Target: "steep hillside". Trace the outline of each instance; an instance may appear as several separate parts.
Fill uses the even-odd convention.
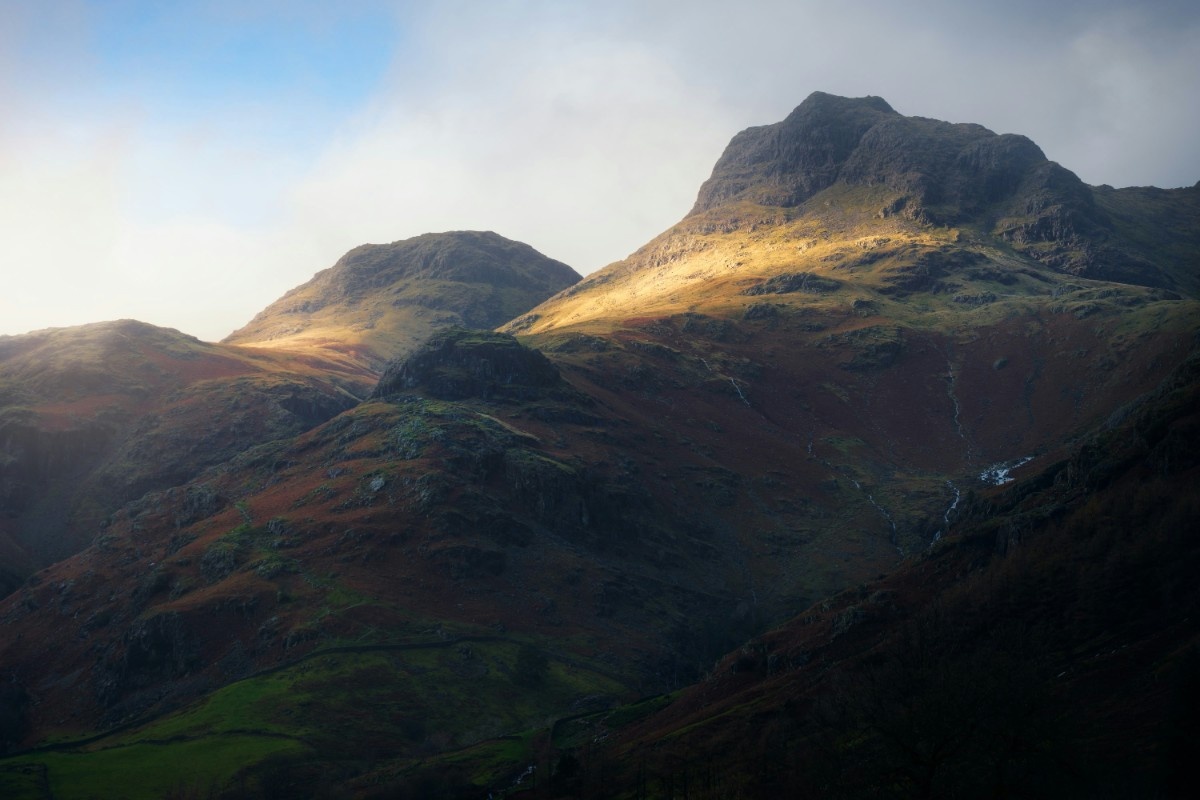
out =
[[[929,555],[886,577],[840,593],[716,662],[706,679],[619,732],[609,730],[633,712],[590,715],[559,731],[558,762],[577,765],[560,786],[585,796],[896,797],[1190,797],[1200,723],[1200,593],[1192,576],[1200,566],[1200,503],[1193,490],[1200,476],[1200,355],[1194,354],[1157,389],[1129,405],[1062,460],[1002,489],[984,491],[964,501],[950,530]],[[577,743],[601,731],[610,739],[603,748],[586,751]]]
[[[374,370],[419,343],[434,329],[454,325],[488,329],[500,325],[578,281],[580,276],[569,267],[542,255],[529,246],[489,232],[454,232],[424,235],[386,245],[364,245],[350,251],[332,267],[317,274],[312,280],[294,289],[257,315],[249,324],[227,337],[224,343],[288,349],[327,348],[355,354]]]
[[[1197,302],[1173,290],[1196,279],[1195,222],[1185,224],[1194,190],[1165,193],[1089,189],[1023,137],[994,134],[981,127],[899,116],[879,98],[847,99],[817,93],[783,122],[735,136],[687,218],[627,259],[589,277],[506,326],[605,393],[615,390],[614,374],[625,382],[612,403],[639,404],[658,424],[680,430],[707,422],[722,431],[704,440],[704,455],[754,494],[758,516],[742,516],[738,529],[758,528],[753,541],[774,551],[756,578],[756,597],[803,601],[802,585],[820,591],[890,569],[900,557],[927,549],[963,492],[1001,476],[1015,464],[1050,459],[1116,408],[1151,387],[1185,356],[1200,326]],[[1108,219],[1092,195],[1151,195],[1161,213],[1143,229]],[[848,558],[835,579],[813,584],[812,565],[834,571],[829,555],[840,549]],[[731,403],[715,417],[694,413],[696,398],[718,394]],[[1118,272],[1133,284],[1089,279]]]
[[[600,745],[610,728],[666,706],[667,698],[629,707],[627,701],[676,690],[703,675],[721,655],[816,604],[820,635],[869,650],[875,608],[911,585],[913,615],[971,569],[983,552],[951,544],[969,517],[993,546],[1041,523],[1036,509],[991,487],[1036,475],[1064,492],[1045,506],[1073,513],[1080,448],[1107,424],[1121,428],[1193,351],[1200,315],[1183,279],[1194,274],[1185,194],[1166,194],[1117,221],[1092,191],[1022,138],[896,114],[882,101],[812,96],[786,122],[737,136],[687,218],[634,255],[568,288],[497,332],[447,327],[388,363],[370,399],[293,438],[261,444],[183,483],[126,504],[91,548],[40,573],[2,603],[0,730],[13,755],[0,763],[0,787],[19,797],[32,774],[62,797],[85,797],[99,775],[140,773],[132,798],[162,796],[180,776],[151,766],[185,760],[195,770],[186,790],[301,797],[346,790],[359,796],[477,796],[520,792],[536,774],[560,773],[544,790],[606,794],[603,775],[617,776]],[[706,694],[708,681],[652,724],[621,739],[616,757],[691,787],[691,757],[715,752],[687,737],[711,734],[703,700],[737,696]],[[401,331],[392,277],[349,260],[312,283],[313,304],[362,291],[349,316],[373,306],[384,330]],[[286,302],[298,320],[314,320],[288,347],[369,341],[370,328],[328,323],[300,294]],[[800,667],[803,653],[782,662],[751,646],[737,675]],[[878,742],[848,728],[830,747],[869,764]],[[1144,433],[1148,446],[1188,450],[1189,415],[1178,433]],[[768,747],[739,728],[748,748]],[[777,714],[777,694],[760,711]],[[758,788],[735,770],[737,786]]]
[[[289,293],[222,345],[206,344],[175,331],[124,321],[0,338],[0,548],[0,596],[8,593],[34,569],[78,551],[95,537],[111,512],[146,492],[175,486],[253,445],[302,432],[353,405],[369,393],[386,359],[444,326],[462,321],[491,327],[522,312],[579,278],[571,269],[494,233],[430,234],[387,246],[365,245],[348,253],[337,265]]]
[[[1162,189],[1151,187],[1132,187],[1119,189],[1103,186],[1092,189],[1096,205],[1111,223],[1115,235],[1125,242],[1127,250],[1160,267],[1181,293],[1193,298],[1200,297],[1200,229],[1196,222],[1200,217],[1200,182],[1190,188]]]
[[[149,490],[173,486],[259,442],[297,434],[355,404],[370,388],[374,376],[347,360],[328,357],[283,358],[275,354],[209,344],[178,332],[133,321],[118,321],[0,338],[0,539],[26,555],[24,570],[7,563],[14,579],[23,579],[29,566],[43,566],[80,550],[100,531],[110,513]]]

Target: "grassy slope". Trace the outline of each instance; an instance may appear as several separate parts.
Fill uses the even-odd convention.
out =
[[[627,667],[640,662],[698,609],[682,586],[713,592],[730,609],[752,591],[781,610],[896,568],[885,519],[851,481],[870,487],[878,504],[935,522],[946,507],[944,454],[931,453],[927,468],[896,477],[898,422],[863,427],[862,386],[904,385],[904,376],[862,378],[836,364],[874,351],[855,338],[758,371],[750,360],[764,338],[790,331],[823,341],[831,332],[804,330],[812,317],[802,311],[761,332],[739,320],[724,325],[716,315],[630,319],[598,341],[572,331],[538,338],[592,405],[553,399],[511,404],[450,403],[420,398],[364,405],[299,439],[250,452],[209,483],[225,500],[224,510],[172,533],[182,495],[154,496],[119,518],[100,552],[47,574],[45,590],[31,593],[44,606],[110,614],[109,627],[131,612],[143,619],[168,614],[221,621],[211,638],[198,633],[202,662],[219,686],[235,674],[331,647],[420,644],[511,631],[471,661],[452,648],[429,650],[448,662],[383,661],[379,653],[346,654],[336,683],[316,684],[323,701],[281,720],[269,696],[299,696],[290,671],[234,683],[201,705],[173,712],[187,691],[132,713],[169,714],[140,733],[123,732],[73,761],[36,760],[65,773],[96,774],[130,742],[179,736],[220,739],[254,730],[282,749],[314,747],[326,757],[342,743],[350,752],[323,762],[330,770],[366,771],[386,783],[421,782],[431,769],[479,786],[500,786],[525,763],[546,762],[543,737],[503,738],[549,725],[589,694],[618,699],[651,686]],[[647,529],[633,539],[565,542],[535,509],[558,496],[546,484],[621,461],[665,511],[687,521],[702,508],[711,525],[683,540]],[[523,639],[550,653],[556,682],[607,650],[624,666],[613,683],[603,672],[536,693],[528,706],[510,692],[513,653]],[[140,606],[92,600],[130,561],[160,565],[143,575]],[[780,437],[800,386],[812,399],[798,407],[825,426],[808,437]],[[456,693],[478,689],[480,663],[497,684],[481,696],[513,698],[491,712],[454,700]],[[1087,317],[1131,341],[1152,342],[1128,317],[1101,310]],[[522,520],[539,544],[530,549],[520,528],[492,528],[497,511],[525,502]],[[1042,319],[1034,329],[1071,340],[1075,315],[1068,309]],[[43,735],[66,737],[104,724],[84,717],[69,725],[42,726]],[[78,704],[74,691],[58,707],[47,693],[38,714],[46,723]],[[360,684],[382,691],[366,705],[328,687]],[[945,379],[936,371],[925,391],[952,411]],[[1175,306],[1153,300],[1138,309],[1169,325]],[[233,572],[215,581],[203,569],[226,552]],[[940,435],[955,444],[950,463],[962,465],[962,440],[951,427]],[[412,686],[405,662],[428,669],[429,683]],[[229,765],[217,757],[202,775],[225,781]],[[965,361],[958,378],[965,411],[971,375]],[[539,490],[521,500],[522,480],[541,474]],[[860,319],[847,313],[834,333],[861,330]],[[86,638],[63,648],[90,664]],[[242,725],[223,693],[251,710]],[[559,577],[576,591],[554,591],[545,576]],[[252,767],[263,753],[250,749],[237,768]],[[936,531],[906,530],[915,546]],[[66,598],[54,587],[74,581]],[[940,371],[946,355],[934,346]],[[996,373],[989,355],[984,376]]]
[[[203,480],[221,501],[200,518],[184,518],[185,490],[150,496],[117,517],[108,537],[75,562],[58,566],[0,609],[13,633],[30,632],[50,613],[85,621],[63,626],[54,672],[40,681],[29,745],[150,717],[149,731],[216,739],[234,733],[230,698],[254,699],[248,725],[291,747],[321,735],[318,751],[347,750],[323,767],[395,786],[427,785],[429,766],[463,783],[497,788],[552,752],[556,721],[602,703],[672,687],[766,622],[781,620],[819,598],[895,570],[928,548],[954,498],[948,479],[965,491],[989,462],[1042,452],[1023,475],[1052,463],[1114,407],[1155,383],[1181,359],[1197,324],[1196,307],[1158,292],[1063,277],[968,229],[936,229],[872,215],[881,198],[838,187],[796,212],[740,204],[689,219],[623,264],[607,269],[513,324],[556,361],[573,392],[512,402],[447,402],[421,396],[364,404],[306,435],[249,452]],[[313,684],[324,700],[281,720],[270,697],[299,695],[303,664],[335,672],[337,681]],[[550,678],[531,694],[508,691],[522,642],[549,655]],[[78,687],[96,683],[95,651],[119,688],[109,703],[80,707]],[[31,634],[2,653],[9,666],[47,662]],[[812,290],[742,293],[801,272],[824,280]],[[330,688],[344,683],[374,694],[370,709]],[[147,657],[127,629],[159,637],[159,656]],[[501,705],[481,708],[466,700],[482,681]],[[833,605],[826,622],[853,630],[858,615]],[[395,650],[320,654],[329,648],[368,646]],[[112,583],[134,586],[128,597],[110,598]],[[414,669],[431,682],[408,695]],[[284,672],[246,676],[306,657]],[[142,735],[122,730],[108,745]],[[412,716],[437,723],[409,729]],[[198,705],[210,686],[227,687]]]
[[[638,796],[642,784],[655,796],[689,781],[700,796],[921,796],[924,790],[947,796],[1013,792],[1021,796],[1183,796],[1193,755],[1200,638],[1192,620],[1200,600],[1190,576],[1200,556],[1195,536],[1200,512],[1195,496],[1199,362],[1195,358],[1162,386],[1081,444],[1069,458],[1010,486],[969,499],[952,531],[929,555],[882,580],[842,593],[725,657],[707,678],[663,711],[616,734],[608,752],[594,754],[583,796]],[[607,762],[607,785],[597,782]]]

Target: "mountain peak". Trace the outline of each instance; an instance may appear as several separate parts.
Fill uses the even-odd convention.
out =
[[[782,122],[746,129],[735,136],[715,166],[712,175],[701,188],[692,214],[697,214],[732,200],[744,199],[768,205],[795,206],[837,181],[840,168],[851,155],[866,132],[885,119],[899,115],[880,97],[847,98],[814,91]]]
[[[440,233],[429,233],[384,245],[365,244],[352,249],[329,271],[329,277],[340,292],[356,296],[367,293],[383,283],[401,279],[425,279],[488,284],[500,286],[540,286],[547,278],[567,285],[577,279],[570,267],[544,257],[528,245],[508,239],[492,231],[453,231]]]
[[[377,368],[427,337],[436,328],[454,325],[492,329],[581,279],[571,267],[549,258],[527,245],[488,231],[455,231],[425,234],[387,244],[365,244],[350,250],[333,265],[283,296],[226,339],[224,343],[286,348],[313,346],[353,350],[365,354],[368,363]]]
[[[859,109],[869,109],[890,114],[897,113],[884,98],[872,95],[856,98],[845,97],[820,91],[814,91],[793,111],[789,118],[804,113],[836,113],[837,110]]]
[[[1042,150],[1026,136],[996,133],[983,126],[899,114],[880,97],[844,98],[815,91],[782,122],[741,131],[731,141],[698,194],[692,217],[740,203],[779,208],[795,208],[836,185],[857,193],[859,209],[882,219],[896,215],[916,223],[938,227],[976,225],[1049,267],[1082,276],[1173,289],[1196,285],[1186,262],[1167,252],[1165,261],[1155,245],[1123,240],[1117,218],[1148,214],[1149,199],[1111,192],[1103,201],[1071,171],[1047,159]]]
[[[881,97],[847,98],[815,91],[781,123],[744,130],[731,141],[708,181],[701,187],[693,215],[737,200],[779,207],[795,207],[837,182],[861,186],[885,186],[898,193],[897,204],[911,216],[940,222],[1011,196],[1033,172],[1050,164],[1041,149],[1028,138],[1011,134],[999,135],[982,126],[900,115]],[[1058,167],[1054,176],[1042,176],[1040,183],[1053,182],[1058,193],[1079,194],[1084,185],[1072,174]]]

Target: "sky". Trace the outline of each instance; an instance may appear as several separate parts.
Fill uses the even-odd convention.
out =
[[[402,0],[0,0],[0,335],[130,317],[216,342],[357,244],[390,242],[437,230],[494,230],[587,273],[626,256],[686,215],[724,146],[739,129],[780,121],[813,90],[848,96],[880,95],[902,114],[982,124],[999,133],[1022,133],[1089,184],[1191,186],[1200,178],[1200,5],[1192,1],[1012,0],[1002,3],[769,0],[472,0],[409,3]]]

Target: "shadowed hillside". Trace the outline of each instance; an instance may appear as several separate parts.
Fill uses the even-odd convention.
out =
[[[563,289],[495,331],[473,330],[464,306],[444,309],[445,328],[401,345],[411,321],[436,306],[412,280],[477,282],[479,249],[533,253],[490,234],[454,234],[356,250],[231,337],[246,354],[340,353],[382,376],[368,399],[297,435],[261,444],[123,506],[92,547],[39,573],[0,605],[3,737],[12,754],[0,764],[0,787],[36,797],[23,775],[43,776],[59,797],[85,797],[99,775],[141,770],[134,796],[159,797],[177,778],[151,766],[187,757],[197,776],[187,791],[218,787],[228,796],[790,796],[800,793],[1007,796],[1034,786],[1087,794],[1078,770],[1116,751],[1109,723],[1134,726],[1141,760],[1103,774],[1141,788],[1166,781],[1151,733],[1166,707],[1159,687],[1120,688],[1137,663],[1176,671],[1193,600],[1180,581],[1191,563],[1189,496],[1194,350],[1200,328],[1190,191],[1088,188],[1023,137],[897,114],[882,100],[813,95],[783,122],[737,135],[685,219],[631,256]],[[1062,669],[1141,642],[1147,659],[1077,678]],[[1062,735],[1062,724],[1095,727],[1078,753]],[[431,240],[464,259],[427,256]],[[1079,714],[1080,704],[1108,693],[1108,704]]]
[[[356,364],[330,357],[283,357],[204,343],[178,332],[133,321],[118,321],[0,338],[0,537],[27,554],[26,566],[43,566],[80,550],[102,530],[111,512],[148,491],[175,485],[259,442],[297,434],[355,404],[371,385],[372,376]],[[28,571],[15,569],[14,578],[23,580]]]
[[[1156,389],[1125,407],[1061,460],[1003,488],[974,493],[957,510],[950,530],[929,553],[891,575],[842,592],[720,659],[703,681],[593,750],[563,749],[559,759],[585,759],[573,779],[559,784],[577,796],[820,797],[1190,797],[1200,683],[1200,596],[1191,577],[1200,565],[1200,505],[1194,492],[1200,460],[1200,359],[1195,354]],[[573,724],[582,731],[604,730],[611,715],[592,715]]]
[[[78,551],[98,535],[113,511],[148,492],[185,483],[208,467],[221,464],[251,446],[300,433],[350,407],[369,394],[385,360],[447,325],[464,321],[489,326],[503,322],[579,279],[571,269],[494,233],[429,234],[386,246],[364,245],[260,314],[254,322],[219,346],[177,332],[128,320],[0,338],[0,557],[0,596],[8,593],[32,571]]]

